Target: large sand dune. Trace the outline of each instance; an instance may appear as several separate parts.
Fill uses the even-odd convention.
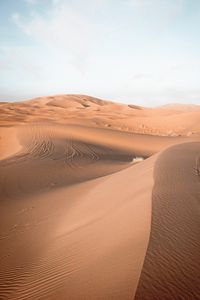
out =
[[[200,269],[198,263],[200,259],[200,211],[199,207],[200,193],[200,106],[191,106],[173,105],[151,109],[132,105],[128,106],[81,95],[62,95],[64,96],[46,97],[15,103],[1,103],[0,156],[0,299],[110,299],[169,300],[173,299],[192,300],[200,299]]]

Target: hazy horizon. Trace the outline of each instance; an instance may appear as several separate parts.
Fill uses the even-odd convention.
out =
[[[18,101],[47,95],[64,94],[83,94],[124,103],[129,103],[147,106],[159,106],[164,104],[173,103],[199,104],[200,92],[200,61],[199,57],[200,39],[200,2],[196,0],[127,0],[123,1],[99,0],[74,1],[54,0],[22,0],[16,1],[8,0],[0,2],[0,12],[1,22],[0,31],[1,35],[0,50],[0,101]]]

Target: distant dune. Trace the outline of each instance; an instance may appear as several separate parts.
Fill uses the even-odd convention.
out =
[[[200,240],[199,236],[200,224],[200,105],[169,105],[157,108],[147,108],[134,105],[126,105],[82,95],[59,95],[48,97],[43,97],[22,102],[8,103],[4,102],[0,103],[0,281],[0,299],[44,299],[77,300],[81,299],[158,300],[193,300],[200,299]]]
[[[169,105],[157,108],[146,108],[133,105],[126,105],[102,100],[88,96],[78,95],[58,95],[60,96],[43,97],[23,102],[5,103],[0,103],[0,111],[1,115],[0,124],[2,126],[18,125],[33,122],[49,121],[61,124],[77,124],[84,126],[103,128],[108,128],[123,131],[131,132],[154,135],[176,136],[180,135],[183,136],[199,134],[200,128],[200,105]]]

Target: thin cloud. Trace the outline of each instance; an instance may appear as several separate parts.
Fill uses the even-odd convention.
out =
[[[151,77],[149,74],[143,73],[136,73],[138,74],[134,74],[132,77],[133,80],[140,80],[147,79]]]
[[[62,1],[54,1],[54,6],[47,11],[45,15],[38,14],[37,11],[32,12],[32,17],[28,21],[23,20],[21,16],[17,13],[13,14],[12,18],[14,22],[26,35],[42,45],[48,48],[50,48],[57,52],[57,54],[61,53],[62,57],[65,52],[65,58],[73,63],[77,65],[83,64],[83,63],[87,58],[87,54],[91,49],[94,42],[98,34],[101,35],[97,28],[90,23],[87,18],[78,11],[71,6]]]
[[[25,3],[33,5],[37,3],[37,0],[24,0]]]
[[[186,1],[184,0],[135,0],[129,0],[129,5],[134,9],[138,10],[139,13],[147,18],[147,23],[149,19],[152,24],[155,22],[157,23],[159,20],[160,25],[164,26],[173,21],[184,12]]]
[[[197,40],[199,35],[189,36],[189,40],[194,43],[194,47],[189,47],[185,37],[187,33],[183,27],[186,0],[128,0],[124,1],[104,0],[67,1],[63,0],[28,0],[26,5],[13,13],[11,17],[13,24],[13,44],[7,44],[6,38],[2,43],[4,47],[3,57],[0,62],[2,78],[1,87],[12,89],[27,89],[33,96],[43,94],[76,92],[91,94],[101,97],[116,99],[133,102],[139,99],[145,106],[145,102],[174,101],[180,97],[179,91],[187,87],[186,96],[197,97],[198,93],[193,93],[199,85],[199,68],[195,67],[198,62],[198,54],[193,54],[198,47]],[[183,28],[179,36],[174,29],[175,20],[179,30]],[[198,27],[193,24],[191,28]]]

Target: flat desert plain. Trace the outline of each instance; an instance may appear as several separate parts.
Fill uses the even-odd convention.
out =
[[[0,102],[0,273],[0,299],[23,300],[53,299],[60,300],[134,300],[200,300],[200,112],[200,106],[175,104],[154,108],[147,108],[134,105],[126,105],[82,95],[58,95],[14,103]]]

